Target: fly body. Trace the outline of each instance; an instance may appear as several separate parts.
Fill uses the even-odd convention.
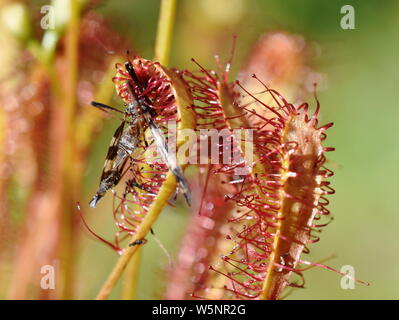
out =
[[[109,106],[96,102],[92,102],[93,106],[106,110],[110,110],[124,114],[124,119],[121,124],[116,130],[108,150],[102,173],[98,190],[90,202],[90,206],[94,208],[98,202],[106,193],[110,189],[117,185],[124,174],[123,170],[128,159],[141,144],[142,141],[147,145],[145,138],[145,129],[150,128],[154,141],[163,160],[174,175],[178,184],[180,191],[183,193],[188,204],[191,205],[191,199],[190,192],[187,181],[184,176],[181,168],[177,163],[176,159],[168,153],[167,144],[162,131],[153,120],[156,115],[155,109],[151,108],[152,102],[146,95],[142,95],[146,87],[139,81],[131,63],[127,62],[125,67],[132,80],[127,82],[131,96],[131,103],[128,104],[124,112]]]
[[[110,189],[118,184],[123,175],[124,167],[130,156],[139,146],[144,136],[145,124],[144,118],[137,113],[137,106],[134,112],[134,103],[133,103],[127,107],[127,111],[125,113],[125,118],[115,132],[108,150],[101,177],[99,186],[97,191],[90,203],[90,207],[95,208],[98,202],[106,193]],[[120,112],[120,111],[111,107],[103,105],[99,103],[93,102],[92,104],[97,107],[109,109]]]

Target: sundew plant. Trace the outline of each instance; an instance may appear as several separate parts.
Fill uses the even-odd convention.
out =
[[[90,0],[70,1],[55,0],[49,3],[41,1],[0,1],[2,22],[0,35],[6,45],[1,55],[0,82],[0,180],[0,297],[6,299],[66,299],[271,300],[306,298],[365,298],[361,295],[346,296],[350,292],[372,290],[374,278],[354,262],[365,247],[374,248],[361,236],[363,228],[370,235],[366,216],[358,217],[357,232],[336,222],[342,219],[347,222],[371,199],[356,200],[356,206],[342,201],[349,194],[358,197],[345,183],[356,185],[356,166],[340,157],[339,146],[351,153],[355,146],[345,148],[345,138],[349,145],[362,115],[332,103],[347,105],[352,99],[331,100],[337,80],[315,62],[322,57],[334,66],[334,57],[321,49],[330,48],[304,27],[295,27],[297,21],[275,3],[268,13],[261,1],[210,1],[166,0],[112,5],[107,1]],[[354,35],[356,6],[337,5],[328,8],[340,14],[336,28]],[[352,180],[342,180],[346,164],[354,170]],[[360,237],[365,246],[348,245]],[[262,14],[270,20],[269,24],[260,23]],[[356,163],[364,169],[363,160]]]

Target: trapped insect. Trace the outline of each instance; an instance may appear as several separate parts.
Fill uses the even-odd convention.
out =
[[[97,191],[90,202],[90,206],[94,208],[99,200],[103,197],[108,190],[117,185],[124,174],[123,170],[130,156],[139,146],[142,139],[145,139],[144,135],[145,127],[145,122],[143,118],[137,111],[141,110],[133,105],[128,106],[124,114],[124,118],[115,132],[108,150],[100,180],[100,183]],[[93,106],[105,109],[110,109],[121,113],[121,111],[97,102],[92,102]]]
[[[139,81],[131,62],[126,62],[125,67],[130,76],[133,81],[127,81],[132,102],[128,104],[126,110],[123,112],[110,106],[97,102],[91,102],[93,106],[106,110],[111,110],[120,113],[124,115],[122,122],[115,132],[110,144],[102,172],[98,189],[90,202],[90,207],[95,208],[99,200],[105,195],[108,190],[117,185],[123,176],[127,171],[123,171],[128,159],[140,145],[142,141],[148,147],[145,136],[145,131],[149,127],[158,150],[163,160],[175,176],[179,188],[183,193],[188,204],[191,205],[191,197],[187,182],[180,167],[177,163],[176,158],[169,155],[166,141],[161,130],[153,120],[157,113],[151,108],[152,102],[146,95],[142,95],[145,89],[144,85]]]
[[[128,247],[132,247],[133,246],[145,244],[147,241],[146,239],[140,239],[136,240],[128,245],[130,246]]]

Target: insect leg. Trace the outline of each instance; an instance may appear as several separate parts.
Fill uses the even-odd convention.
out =
[[[125,113],[115,108],[105,104],[99,102],[93,101],[91,102],[91,106],[98,108],[104,111],[109,110],[110,110],[123,114]]]

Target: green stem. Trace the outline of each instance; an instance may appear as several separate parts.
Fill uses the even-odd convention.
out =
[[[174,22],[176,7],[177,0],[162,0],[160,9],[160,13],[158,21],[157,38],[156,36],[155,53],[154,60],[159,61],[163,66],[167,66],[169,63],[169,59],[172,39]]]
[[[64,216],[62,227],[61,244],[61,257],[62,295],[62,299],[70,299],[72,295],[73,260],[74,240],[72,235],[73,231],[73,216],[71,212],[73,209],[73,203],[76,198],[77,182],[75,158],[75,153],[76,149],[75,142],[75,120],[77,100],[76,96],[78,76],[78,55],[79,33],[79,23],[80,7],[78,1],[70,1],[70,16],[66,37],[66,54],[68,66],[68,71],[66,75],[66,83],[64,111],[66,128],[65,129],[65,140],[63,166],[64,171],[63,198],[63,202],[66,209]]]
[[[128,265],[124,276],[121,296],[122,300],[133,300],[137,299],[137,294],[136,296],[137,288],[138,278],[142,253],[142,249],[139,248],[138,252],[132,257]]]

